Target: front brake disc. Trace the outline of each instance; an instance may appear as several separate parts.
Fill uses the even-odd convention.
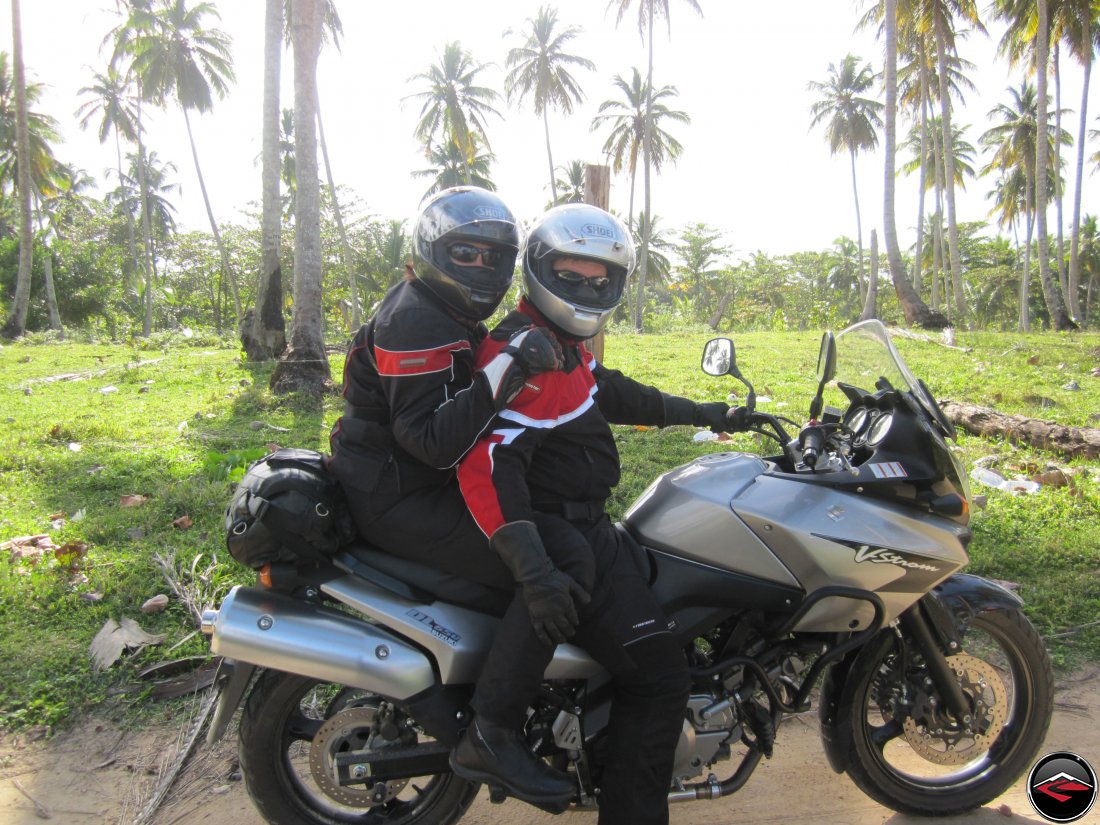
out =
[[[325,721],[313,738],[310,747],[309,761],[312,777],[323,792],[332,799],[344,805],[354,807],[372,807],[386,802],[396,797],[405,787],[407,780],[393,780],[383,783],[373,783],[368,772],[361,777],[364,784],[360,786],[343,785],[339,782],[335,757],[344,752],[372,748],[372,728],[378,712],[375,707],[348,707]]]
[[[979,658],[964,654],[947,657],[947,662],[958,678],[959,684],[971,707],[970,719],[961,723],[947,715],[942,700],[937,706],[919,701],[914,708],[924,707],[926,712],[909,715],[903,725],[905,738],[914,751],[928,761],[942,765],[961,765],[972,761],[987,751],[1003,729],[1007,716],[1007,691],[1003,681],[993,666]]]

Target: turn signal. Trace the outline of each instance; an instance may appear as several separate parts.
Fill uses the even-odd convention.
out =
[[[966,498],[956,493],[952,493],[934,498],[929,503],[930,510],[937,513],[954,517],[960,516],[968,514],[969,508],[969,504]]]
[[[273,588],[273,581],[271,575],[271,564],[266,564],[259,569],[258,574],[258,583],[263,587],[269,589]]]

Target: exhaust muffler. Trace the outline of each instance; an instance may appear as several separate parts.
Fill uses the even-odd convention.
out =
[[[395,699],[406,699],[432,686],[435,681],[430,661],[422,652],[383,628],[330,608],[305,602],[274,592],[236,585],[230,592],[217,611],[207,611],[202,622],[203,632],[210,636],[213,652],[228,659],[368,690]]]

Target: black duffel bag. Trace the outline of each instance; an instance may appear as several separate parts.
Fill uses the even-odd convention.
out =
[[[355,536],[342,490],[325,465],[325,456],[316,451],[293,448],[281,448],[252,464],[240,482],[225,513],[227,547],[238,562],[256,570],[269,563],[320,564]]]

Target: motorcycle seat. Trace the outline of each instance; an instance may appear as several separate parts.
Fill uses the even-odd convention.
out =
[[[361,543],[354,543],[332,560],[340,567],[371,582],[412,601],[442,601],[498,616],[503,615],[513,597],[513,592],[490,587],[458,576],[448,571],[421,564]]]

